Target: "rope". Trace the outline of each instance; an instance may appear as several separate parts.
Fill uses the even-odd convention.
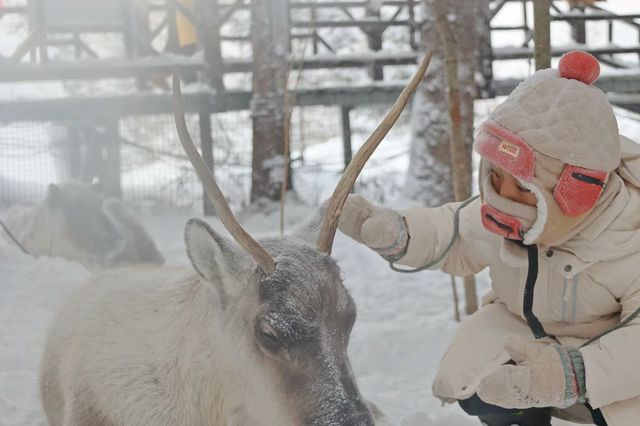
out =
[[[447,254],[453,245],[459,234],[459,217],[461,209],[465,207],[479,197],[478,195],[470,198],[463,202],[456,210],[454,216],[454,223],[453,234],[447,246],[441,255],[435,260],[421,267],[412,269],[406,269],[398,268],[391,260],[389,263],[390,268],[394,271],[404,273],[412,273],[419,272],[432,267],[440,262]]]
[[[580,348],[584,347],[592,343],[606,335],[620,328],[628,323],[639,315],[640,315],[640,307],[639,307],[618,324],[593,337],[579,347]]]
[[[24,254],[29,255],[31,254],[23,247],[23,246],[13,235],[5,225],[1,219],[0,221],[0,225],[7,234],[11,239],[21,250]]]

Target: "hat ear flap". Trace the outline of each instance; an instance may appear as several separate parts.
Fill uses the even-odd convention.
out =
[[[564,170],[554,190],[554,197],[564,214],[568,216],[578,216],[592,209],[603,191],[608,174],[608,172],[592,170],[570,165],[566,165]]]

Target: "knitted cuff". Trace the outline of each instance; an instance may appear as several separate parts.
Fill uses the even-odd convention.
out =
[[[586,380],[585,375],[584,364],[582,356],[578,349],[569,349],[568,352],[574,372],[578,389],[578,401],[585,403],[586,399]]]
[[[386,247],[373,249],[382,257],[389,262],[394,262],[400,259],[406,255],[410,238],[408,231],[408,226],[404,217],[398,214],[397,226],[398,226],[397,238],[393,243]]]
[[[551,346],[558,352],[560,359],[563,366],[565,383],[564,404],[558,408],[565,408],[571,406],[579,399],[580,391],[580,386],[573,364],[572,358],[568,349],[561,345],[552,344]]]

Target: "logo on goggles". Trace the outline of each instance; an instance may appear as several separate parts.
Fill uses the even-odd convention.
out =
[[[507,154],[515,158],[519,157],[520,148],[506,141],[507,140],[502,140],[498,148],[500,152],[502,152]]]

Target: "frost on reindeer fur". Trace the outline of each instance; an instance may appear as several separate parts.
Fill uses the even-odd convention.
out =
[[[284,238],[264,240],[263,244],[276,261],[276,269],[266,277],[250,257],[198,219],[188,221],[185,233],[188,253],[196,273],[188,268],[127,269],[100,274],[87,286],[74,293],[56,319],[46,345],[41,381],[43,400],[49,423],[57,425],[70,418],[79,424],[91,423],[99,412],[102,420],[117,424],[199,424],[214,418],[220,424],[266,425],[271,424],[279,426],[345,424],[374,424],[359,392],[346,353],[346,345],[355,317],[355,305],[342,283],[335,260],[298,239]],[[95,330],[100,330],[101,339],[96,339]],[[79,358],[84,360],[79,364],[72,361]]]
[[[349,355],[362,394],[375,403],[398,426],[474,426],[475,422],[465,416],[457,406],[441,407],[438,400],[431,395],[430,382],[456,324],[453,320],[449,276],[433,271],[403,276],[402,282],[376,254],[338,234],[332,251],[343,272],[346,286],[358,305],[358,317],[349,342]],[[38,393],[38,375],[45,334],[63,299],[90,274],[78,263],[44,257],[36,260],[20,253],[18,249],[0,238],[0,424],[15,426],[45,425]],[[145,223],[170,264],[183,263],[184,250],[172,246],[182,240],[183,225],[191,214],[183,210],[178,216],[175,212],[151,217]],[[268,217],[259,214],[243,219],[251,232],[272,233],[278,223],[277,214]],[[299,219],[312,216],[312,209],[298,206],[294,215]],[[487,277],[480,275],[479,289],[487,288]],[[209,218],[209,222],[218,229],[222,228],[216,218]]]

